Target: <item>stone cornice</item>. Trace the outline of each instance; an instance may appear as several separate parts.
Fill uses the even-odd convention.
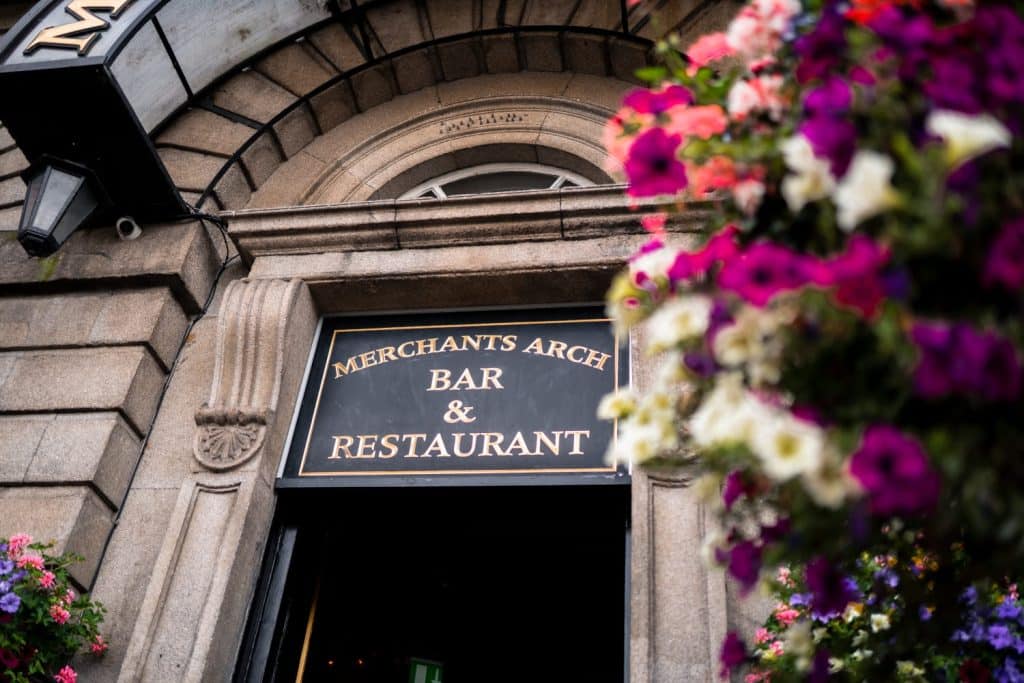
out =
[[[220,214],[228,221],[228,232],[248,265],[260,257],[450,247],[528,242],[580,240],[643,233],[639,216],[657,209],[656,201],[630,201],[620,185],[578,189],[494,194],[438,200],[387,200],[324,206],[244,210]],[[665,229],[671,232],[693,232],[699,230],[708,218],[708,205],[694,202],[683,212],[671,215]]]

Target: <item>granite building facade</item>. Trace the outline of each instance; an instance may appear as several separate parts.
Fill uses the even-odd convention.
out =
[[[605,170],[602,129],[660,36],[677,30],[686,42],[725,23],[738,6],[731,2],[572,0],[294,0],[89,3],[58,0],[8,12],[26,17],[4,36],[4,64],[50,54],[65,63],[105,48],[102,36],[81,51],[91,31],[124,31],[107,67],[134,121],[155,159],[165,177],[182,213],[138,222],[142,234],[123,240],[110,217],[77,230],[51,257],[29,257],[16,238],[26,190],[25,171],[45,156],[53,131],[31,129],[62,120],[83,141],[92,129],[74,129],[88,101],[74,101],[35,124],[26,115],[0,132],[0,452],[0,536],[23,530],[85,556],[73,577],[107,606],[108,656],[79,664],[83,681],[292,680],[299,666],[276,646],[284,620],[274,562],[288,554],[286,528],[330,504],[372,500],[373,489],[324,488],[313,505],[277,485],[320,322],[323,317],[532,309],[599,304],[612,276],[645,238],[635,211]],[[612,593],[627,617],[619,633],[625,670],[608,673],[608,681],[711,681],[717,676],[717,647],[727,629],[752,623],[722,574],[704,567],[698,554],[709,522],[689,485],[690,471],[633,472],[625,491],[628,573]],[[51,36],[41,47],[25,48],[58,14],[76,22],[70,4],[103,19],[104,28]],[[673,237],[685,243],[702,226],[697,205],[669,222]],[[6,107],[20,107],[33,74],[6,81],[0,76]],[[649,370],[641,353],[627,354],[632,382],[644,384]],[[114,182],[133,192],[131,168]],[[528,638],[506,648],[528,657]],[[541,496],[558,509],[558,486]],[[519,487],[514,501],[529,500],[531,487]],[[104,140],[115,155],[117,136]]]

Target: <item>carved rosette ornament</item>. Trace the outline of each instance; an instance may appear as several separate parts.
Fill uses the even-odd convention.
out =
[[[218,322],[215,362],[210,398],[195,414],[197,428],[193,443],[194,456],[207,470],[222,471],[240,466],[257,455],[264,443],[268,424],[277,408],[283,371],[284,345],[287,317],[300,286],[300,280],[240,280],[230,283],[225,290]]]

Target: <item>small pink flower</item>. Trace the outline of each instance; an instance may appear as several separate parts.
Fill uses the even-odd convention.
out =
[[[686,50],[686,54],[690,61],[688,72],[691,76],[695,74],[699,68],[734,54],[735,50],[730,45],[724,32],[715,32],[709,34],[705,34],[696,41]]]
[[[723,108],[718,105],[704,105],[702,106],[684,106],[674,107],[666,112],[670,120],[664,127],[666,132],[684,137],[696,137],[704,139],[724,132],[728,124],[728,119]]]
[[[681,143],[680,134],[670,135],[662,128],[654,128],[643,133],[634,140],[629,150],[629,155],[625,163],[625,169],[630,183],[628,194],[639,197],[661,195],[671,195],[686,188],[688,181],[684,165],[677,158],[677,151]]]
[[[779,567],[777,574],[777,581],[785,586],[792,586],[793,584],[791,574],[791,570],[787,567]]]
[[[783,643],[777,640],[770,644],[769,648],[769,652],[776,657],[784,655],[784,650]]]
[[[32,536],[25,534],[16,534],[11,536],[8,542],[8,555],[12,558],[17,558],[28,545],[32,543]]]
[[[735,164],[731,158],[723,155],[718,155],[710,158],[703,164],[687,164],[687,173],[690,183],[690,191],[695,198],[702,199],[713,191],[732,188],[737,183],[737,176]]]
[[[40,586],[46,589],[49,589],[53,587],[55,582],[55,574],[45,569],[42,574],[39,578],[39,582]]]
[[[60,604],[55,604],[50,607],[49,614],[55,622],[61,625],[65,624],[70,617],[70,612]]]
[[[97,635],[91,644],[90,649],[93,655],[100,656],[106,652],[109,647],[108,643],[104,639],[102,635]]]
[[[763,644],[772,640],[773,636],[766,628],[762,627],[757,629],[755,636],[755,642],[758,644]]]
[[[62,599],[65,605],[71,605],[74,601],[76,599],[76,595],[74,591],[70,589],[68,589]]]
[[[641,217],[641,223],[646,231],[657,235],[661,235],[665,232],[664,227],[666,222],[667,216],[665,213],[656,213],[652,214],[648,214]]]
[[[758,209],[765,193],[765,187],[764,183],[756,179],[747,179],[738,182],[732,189],[733,199],[740,211],[751,217]]]
[[[783,77],[779,75],[766,75],[744,80],[737,81],[730,90],[727,101],[727,106],[731,117],[736,120],[743,120],[753,112],[764,112],[774,119],[778,119],[781,115],[785,102],[780,94],[783,83]]]
[[[788,627],[792,625],[800,615],[798,611],[792,608],[788,608],[783,610],[777,611],[774,615],[779,622]]]
[[[77,672],[69,666],[65,666],[53,677],[57,683],[76,683],[77,679]]]
[[[43,559],[37,556],[23,556],[18,558],[17,563],[17,567],[20,568],[30,567],[42,571],[45,567]]]

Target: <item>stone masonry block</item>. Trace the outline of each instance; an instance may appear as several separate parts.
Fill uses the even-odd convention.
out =
[[[21,151],[16,148],[14,148],[0,155],[0,177],[7,177],[17,175],[27,167],[28,163]]]
[[[156,140],[157,145],[173,145],[230,156],[255,133],[254,129],[204,109],[192,109],[175,118],[172,123]]]
[[[14,205],[14,206],[0,210],[0,232],[13,231],[17,229],[20,220],[21,212],[21,205]]]
[[[70,567],[70,575],[82,586],[89,585],[95,575],[103,548],[112,524],[113,514],[94,492],[83,486],[51,487],[30,487],[0,488],[0,507],[5,511],[0,520],[0,537],[20,532],[29,533],[38,541],[55,541],[56,545],[52,552],[70,552],[82,555],[86,560]]]
[[[272,175],[284,160],[281,154],[280,149],[272,133],[267,132],[260,135],[241,155],[241,160],[248,172],[250,178],[257,189]]]
[[[486,68],[489,73],[513,73],[520,70],[518,51],[514,38],[509,33],[496,35],[484,36],[482,42]]]
[[[520,36],[520,47],[525,63],[526,69],[530,71],[548,71],[557,72],[563,69],[560,40],[558,33],[525,33]]]
[[[214,190],[221,206],[226,209],[235,209],[244,207],[250,198],[252,190],[240,164],[236,162],[231,165],[217,183]]]
[[[606,46],[604,37],[576,34],[569,34],[564,37],[564,51],[567,70],[576,73],[592,74],[602,76],[606,73]]]
[[[0,388],[0,412],[42,412],[88,410],[117,410],[122,412],[133,427],[140,433],[145,432],[154,413],[164,379],[164,374],[148,350],[141,346],[11,352],[0,354],[14,361]]]
[[[129,291],[95,292],[0,298],[0,338],[6,348],[42,348],[56,346],[96,346],[140,343],[148,345],[166,368],[170,366],[187,324],[183,311],[166,288],[155,287]]]
[[[436,46],[445,80],[451,81],[476,76],[482,72],[482,48],[478,40],[473,37],[461,40],[444,42]]]
[[[475,0],[427,0],[426,5],[430,23],[435,38],[441,38],[453,35],[468,33],[474,30],[474,10]]]
[[[55,417],[50,415],[30,415],[22,416],[0,415],[0,482],[9,483],[18,483],[22,482],[44,432]]]
[[[5,150],[16,145],[8,130],[4,126],[0,125],[0,149]]]
[[[612,66],[613,75],[619,79],[633,83],[640,83],[639,79],[635,76],[635,72],[646,65],[648,61],[646,47],[637,43],[613,37],[609,42],[610,62]]]
[[[246,70],[234,76],[214,91],[211,97],[214,104],[225,109],[236,112],[261,123],[266,123],[294,101],[295,96],[254,70]]]
[[[397,0],[391,2],[368,5],[366,12],[367,21],[372,25],[374,34],[378,37],[382,46],[386,53],[393,53],[410,46],[428,42],[431,36],[424,34],[423,22],[421,22],[416,0]]]
[[[170,148],[158,149],[159,155],[176,186],[187,190],[204,191],[225,162],[224,157]]]
[[[365,63],[366,58],[345,29],[340,23],[332,22],[308,36],[308,40],[329,58],[335,67],[345,72],[349,71]]]
[[[393,67],[397,82],[398,88],[401,93],[410,93],[432,85],[437,81],[436,67],[432,52],[429,48],[409,52],[393,59]]]
[[[338,82],[310,99],[310,104],[320,131],[328,131],[350,118],[358,112],[350,87],[348,82]]]
[[[334,68],[310,47],[300,42],[288,45],[274,51],[255,65],[255,69],[293,94],[299,96],[305,95],[324,83],[337,73]]]
[[[23,202],[26,188],[24,183],[20,177],[15,176],[0,182],[0,208],[17,205]]]
[[[308,108],[303,105],[293,110],[274,125],[274,129],[286,158],[292,157],[312,140],[318,133],[316,124]]]
[[[351,81],[358,105],[361,111],[365,111],[394,97],[395,91],[389,66],[384,63],[362,71],[352,76]]]

